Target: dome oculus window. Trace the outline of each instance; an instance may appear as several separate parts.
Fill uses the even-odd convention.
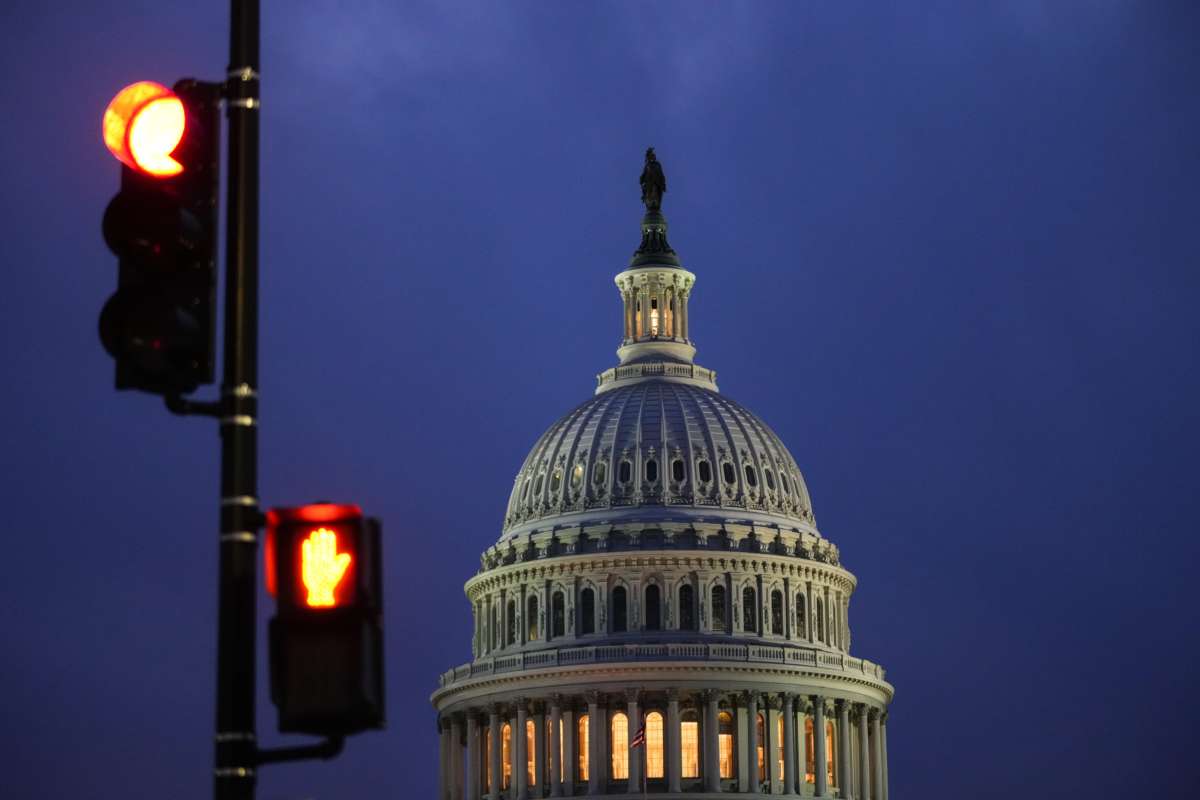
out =
[[[658,481],[658,465],[656,459],[648,459],[645,465],[646,475],[647,482],[654,483]]]
[[[711,482],[712,478],[711,466],[707,460],[700,460],[698,463],[697,468],[699,479],[702,483],[707,483]]]
[[[677,458],[672,461],[672,474],[673,480],[677,483],[682,483],[685,477],[684,464],[683,460]]]

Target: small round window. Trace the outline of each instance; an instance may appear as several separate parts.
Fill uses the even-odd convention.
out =
[[[747,483],[751,487],[757,487],[757,478],[755,469],[750,465],[746,465],[744,469]]]
[[[726,484],[732,484],[736,482],[736,477],[733,465],[731,463],[725,462],[722,466],[723,479]]]
[[[582,483],[584,468],[582,464],[576,464],[572,471],[571,478],[571,485],[573,489],[578,489]]]
[[[672,461],[672,477],[674,481],[678,483],[683,481],[685,476],[684,463],[682,460],[677,458]]]
[[[651,459],[646,462],[645,471],[647,481],[652,483],[658,481],[658,467],[656,459]]]
[[[708,483],[711,482],[712,478],[711,466],[707,460],[701,460],[698,464],[698,470],[699,480],[704,483]]]

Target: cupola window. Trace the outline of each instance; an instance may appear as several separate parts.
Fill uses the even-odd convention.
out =
[[[699,479],[702,483],[707,483],[711,482],[712,478],[711,466],[707,460],[700,460],[698,463],[697,468]]]
[[[524,483],[521,494],[521,501],[523,502],[527,500],[530,488],[531,480],[527,478]]]
[[[661,626],[660,591],[658,586],[652,584],[646,588],[645,595],[645,622],[644,626],[646,630],[659,630]]]
[[[784,494],[790,494],[790,489],[789,482],[785,473],[780,473],[780,483]]]
[[[593,468],[593,482],[597,485],[603,485],[606,481],[606,462],[597,462]]]
[[[658,465],[656,459],[649,459],[646,463],[645,467],[646,473],[647,482],[654,483],[658,481]]]
[[[527,606],[526,620],[527,628],[527,641],[535,641],[539,639],[538,613],[538,599],[536,595],[532,595],[528,597]]]
[[[612,618],[612,632],[625,632],[627,629],[627,593],[624,587],[618,586],[612,590],[612,603],[613,607]]]
[[[572,471],[571,478],[571,485],[573,489],[578,490],[582,483],[584,472],[584,466],[581,464],[576,464]]]
[[[751,587],[744,587],[742,595],[742,626],[744,631],[750,633],[757,633],[757,602],[755,589]]]
[[[651,299],[650,324],[650,332],[652,336],[657,336],[659,333],[659,327],[660,313],[657,299]]]
[[[764,477],[768,488],[772,491],[776,490],[776,486],[773,474],[770,470],[764,470]]]
[[[564,597],[563,591],[555,591],[552,597],[551,630],[551,636],[555,638],[565,636],[565,628]]]
[[[560,488],[562,475],[561,469],[555,469],[552,474],[550,485],[550,490],[552,494],[557,494]]]
[[[679,594],[679,612],[680,616],[679,627],[682,630],[696,630],[696,625],[694,595],[694,591],[691,585],[686,584],[680,587]]]
[[[631,479],[631,463],[627,460],[621,460],[619,467],[618,479],[620,483],[625,484],[629,483]]]
[[[724,586],[717,585],[713,587],[710,594],[711,602],[711,615],[713,628],[718,631],[723,631],[727,626],[726,601],[726,591]]]
[[[757,479],[756,472],[753,466],[746,464],[744,470],[747,483],[751,488],[757,487]]]
[[[581,635],[591,634],[595,633],[595,591],[591,588],[586,588],[581,592],[580,603],[580,622],[579,629]]]
[[[783,597],[782,592],[776,590],[771,593],[771,632],[775,635],[783,635],[784,630],[783,611]]]
[[[726,462],[722,464],[722,470],[724,482],[727,485],[731,485],[735,483],[736,477],[732,463]]]
[[[544,475],[539,474],[536,480],[534,487],[534,493],[535,497],[541,495]]]
[[[677,483],[682,483],[685,477],[684,464],[682,459],[677,458],[672,461],[672,474],[673,480]]]

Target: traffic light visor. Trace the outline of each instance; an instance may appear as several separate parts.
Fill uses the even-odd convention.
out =
[[[171,177],[183,171],[182,165],[171,155],[182,139],[186,128],[186,114],[182,101],[167,87],[151,81],[143,81],[126,86],[112,100],[104,113],[102,131],[105,144],[117,159],[131,168],[154,177]]]

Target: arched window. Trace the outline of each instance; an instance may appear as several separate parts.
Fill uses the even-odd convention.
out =
[[[565,635],[565,624],[564,595],[562,591],[555,591],[552,597],[552,627],[551,637],[561,637]]]
[[[756,472],[753,466],[747,464],[744,468],[745,475],[747,484],[752,488],[757,487],[757,479]]]
[[[623,632],[627,631],[627,597],[626,588],[619,586],[612,590],[612,603],[613,607],[612,616],[612,628],[613,632]]]
[[[827,720],[825,724],[826,730],[826,765],[828,785],[832,787],[836,786],[835,753],[835,743],[834,728],[832,720]]]
[[[500,623],[500,605],[497,601],[492,607],[492,619],[491,623],[492,641],[492,649],[500,647],[502,640],[502,627]]]
[[[508,789],[511,783],[512,771],[512,729],[510,724],[506,723],[502,726],[501,733],[502,746],[501,755],[502,771],[501,775],[502,779],[502,789]]]
[[[761,712],[757,714],[756,726],[757,758],[757,768],[758,780],[760,784],[767,780],[765,756],[765,721],[764,716]]]
[[[610,726],[611,768],[611,780],[627,780],[629,776],[629,753],[628,718],[625,713],[619,711],[612,715]]]
[[[557,495],[561,486],[562,472],[560,468],[555,468],[551,476],[550,489],[551,494]]]
[[[700,778],[699,746],[700,742],[700,726],[697,711],[688,709],[682,713],[680,727],[681,778]]]
[[[584,466],[581,464],[576,464],[572,470],[571,477],[571,487],[576,490],[581,486],[584,472]]]
[[[621,460],[619,467],[618,479],[620,483],[625,484],[629,483],[631,479],[631,463],[627,460]]]
[[[537,778],[535,766],[535,748],[536,726],[533,720],[527,718],[526,725],[526,757],[527,785],[532,788],[537,785]]]
[[[758,628],[757,623],[757,605],[756,592],[754,588],[748,586],[743,589],[742,598],[742,626],[745,632],[757,632]]]
[[[764,470],[764,476],[768,489],[775,491],[776,486],[773,474],[770,470]]]
[[[706,460],[700,460],[697,465],[697,469],[699,480],[703,483],[709,483],[712,479],[711,464]]]
[[[726,591],[724,586],[718,585],[713,587],[710,594],[711,602],[711,616],[713,628],[719,631],[725,630],[727,626],[726,599]]]
[[[784,741],[784,716],[781,714],[776,717],[775,746],[775,753],[777,780],[782,781],[784,777],[784,760],[785,756]]]
[[[644,626],[646,630],[659,630],[661,626],[660,591],[656,584],[650,584],[645,591],[645,621]]]
[[[508,600],[506,607],[506,643],[511,646],[515,644],[517,636],[516,617],[516,604],[514,600]]]
[[[817,631],[817,637],[820,642],[825,642],[825,631],[824,606],[823,598],[818,597],[816,601]]]
[[[721,779],[731,779],[735,777],[734,767],[735,757],[733,716],[727,711],[721,711],[718,715],[718,738],[719,772]]]
[[[790,488],[788,479],[785,473],[780,472],[780,484],[784,494],[790,494]]]
[[[677,483],[683,482],[685,475],[684,463],[682,459],[677,458],[672,461],[672,478]]]
[[[539,474],[536,479],[534,489],[534,493],[535,497],[540,496],[542,491],[543,484],[544,474]]]
[[[589,759],[589,715],[585,713],[579,716],[577,727],[578,780],[585,783],[588,779]]]
[[[807,639],[807,622],[805,597],[803,593],[796,594],[796,608],[797,636],[803,639]]]
[[[696,630],[696,619],[694,597],[694,589],[690,584],[685,584],[679,588],[679,609],[680,619],[679,628],[682,630]]]
[[[724,462],[722,465],[722,471],[724,482],[727,485],[732,486],[736,480],[736,476],[734,468],[732,464],[728,462]]]
[[[521,501],[523,502],[527,500],[530,488],[531,483],[531,479],[527,478],[524,483],[521,493]]]
[[[813,736],[813,723],[812,718],[805,715],[804,719],[806,752],[805,759],[805,779],[807,783],[815,783],[815,744]]]
[[[527,599],[526,620],[528,641],[535,641],[539,639],[538,613],[538,599],[536,595],[530,595]]]
[[[595,633],[595,592],[591,587],[583,589],[581,593],[580,600],[580,625],[579,629],[581,635]]]
[[[662,714],[656,710],[646,714],[645,722],[646,732],[646,777],[652,779],[660,779],[664,777],[664,723]]]
[[[783,597],[782,592],[778,590],[774,590],[771,594],[771,632],[775,635],[783,635],[784,630],[783,611]]]
[[[645,470],[646,480],[651,483],[654,483],[658,481],[658,465],[656,459],[648,459],[645,464]]]
[[[593,468],[593,482],[597,485],[603,485],[606,481],[606,462],[597,462]]]

